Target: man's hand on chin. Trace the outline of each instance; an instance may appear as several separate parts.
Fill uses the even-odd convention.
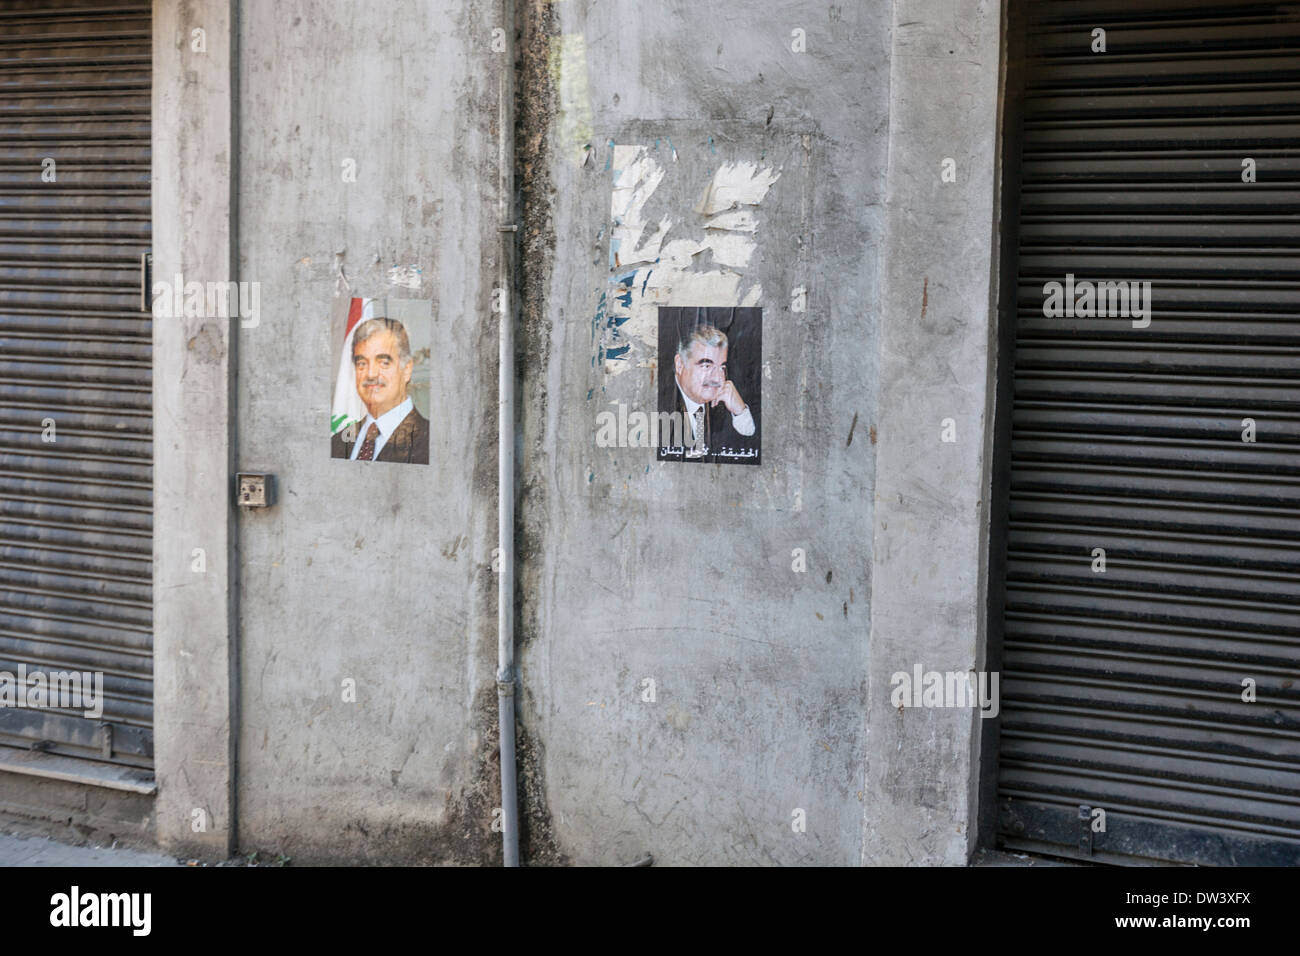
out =
[[[718,394],[710,403],[710,407],[716,407],[719,402],[724,403],[730,413],[734,416],[741,414],[747,407],[739,395],[732,381],[728,379],[719,390]]]

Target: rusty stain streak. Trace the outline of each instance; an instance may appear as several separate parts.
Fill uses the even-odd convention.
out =
[[[872,425],[869,430],[869,439],[871,444],[874,445],[877,443],[877,432],[876,427]]]
[[[921,318],[925,319],[928,303],[928,276],[924,278],[921,308]]]

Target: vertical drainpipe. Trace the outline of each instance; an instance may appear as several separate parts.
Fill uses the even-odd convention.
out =
[[[518,226],[515,216],[513,164],[515,41],[515,0],[503,0],[505,41],[504,62],[499,74],[498,143],[499,174],[498,193],[500,243],[495,287],[503,292],[504,303],[500,316],[499,341],[498,468],[498,537],[499,557],[498,598],[498,663],[497,678],[503,850],[503,864],[508,867],[519,867],[519,835],[515,725],[516,688],[514,642],[515,543],[515,313],[512,269]]]

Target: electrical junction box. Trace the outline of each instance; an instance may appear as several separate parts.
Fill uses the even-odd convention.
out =
[[[263,473],[238,473],[236,477],[236,499],[238,506],[246,508],[266,508],[272,503],[272,475]]]

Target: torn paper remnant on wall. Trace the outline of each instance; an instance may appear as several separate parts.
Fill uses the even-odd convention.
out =
[[[654,147],[613,145],[610,165],[613,175],[609,253],[610,285],[601,292],[593,321],[593,362],[609,377],[635,367],[649,367],[657,361],[658,307],[676,304],[698,307],[757,307],[762,295],[761,284],[751,275],[760,224],[759,207],[781,171],[749,161],[727,161],[702,178],[696,192],[686,183],[669,184],[698,198],[692,207],[674,211],[652,201],[668,177],[690,176],[690,161],[676,162],[678,150],[660,152],[658,142]],[[649,215],[647,207],[658,207],[659,215]],[[673,163],[667,169],[660,159]]]

